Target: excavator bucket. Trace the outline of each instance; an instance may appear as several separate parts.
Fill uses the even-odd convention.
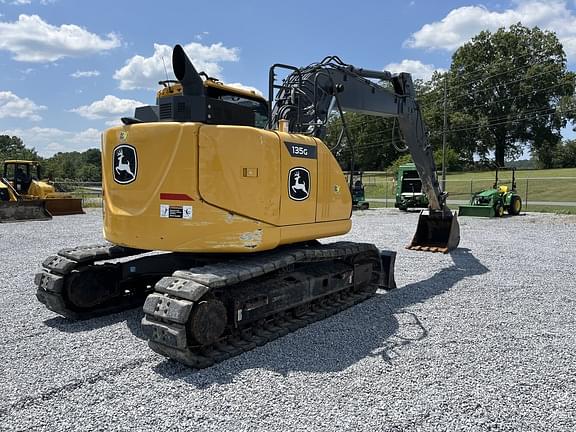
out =
[[[460,239],[460,231],[456,213],[448,212],[431,212],[428,210],[423,210],[420,214],[416,232],[411,243],[406,247],[409,249],[422,251],[439,252],[447,253],[458,246]]]
[[[23,200],[17,201],[0,202],[0,223],[11,222],[41,220],[48,220],[52,219],[52,216],[46,208],[46,201],[42,200]]]
[[[70,198],[46,198],[46,207],[50,213],[54,216],[72,215],[85,213],[82,207],[82,199]]]

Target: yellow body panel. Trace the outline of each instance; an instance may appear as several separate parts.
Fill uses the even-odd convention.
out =
[[[60,195],[59,197],[69,196],[69,194],[57,194],[53,186],[43,181],[33,180],[30,185],[27,192],[28,195],[31,195],[40,199],[45,199],[49,197],[49,196]]]
[[[343,175],[336,161],[322,142],[313,138],[243,126],[220,126],[195,123],[155,122],[108,129],[103,136],[102,153],[104,196],[104,237],[113,243],[135,248],[187,252],[247,252],[273,249],[279,245],[343,234],[350,230],[351,198]],[[289,171],[294,168],[306,168],[310,173],[308,197],[299,201],[289,198]],[[129,164],[119,150],[130,152],[129,147],[135,150],[136,170],[134,178],[125,182],[114,175],[119,159],[123,168]],[[286,142],[316,147],[318,158],[293,157],[289,152]]]
[[[277,135],[273,132],[260,130],[252,127],[203,125],[200,130],[199,151],[199,189],[201,197],[207,202],[223,209],[271,224],[278,224],[280,211],[280,197],[277,190],[280,179],[280,142]]]
[[[346,218],[349,219],[351,215],[351,200],[349,187],[346,179],[332,153],[324,144],[317,146],[318,150],[318,170],[319,174],[318,183],[318,197],[316,207],[316,221],[320,222]],[[322,143],[318,139],[317,143]]]
[[[281,184],[279,190],[282,204],[280,221],[280,225],[308,224],[316,222],[316,209],[318,177],[318,166],[317,159],[313,159],[296,157],[291,156],[288,147],[303,145],[307,146],[316,147],[316,142],[314,138],[302,135],[291,134],[283,132],[276,132],[282,141],[280,162]],[[310,175],[310,194],[309,198],[303,201],[295,201],[289,198],[289,174],[291,169],[300,167],[309,171]]]

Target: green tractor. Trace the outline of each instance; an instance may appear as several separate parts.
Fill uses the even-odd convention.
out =
[[[365,188],[362,179],[363,175],[363,171],[355,171],[351,172],[351,178],[349,178],[350,189],[352,197],[353,210],[365,210],[369,209],[369,203],[365,197]]]
[[[395,207],[401,210],[405,211],[409,208],[428,208],[429,203],[427,197],[422,191],[422,183],[420,179],[414,163],[399,165],[396,181],[395,202]]]
[[[515,168],[512,169],[512,179],[511,188],[505,185],[498,185],[498,168],[496,168],[496,176],[494,184],[492,188],[475,193],[472,197],[469,204],[460,206],[458,216],[502,217],[505,211],[511,216],[520,214],[522,207],[522,202],[521,198],[516,191]]]

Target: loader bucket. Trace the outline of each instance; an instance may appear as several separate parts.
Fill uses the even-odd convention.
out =
[[[47,198],[46,201],[46,207],[50,213],[54,216],[72,215],[85,213],[82,207],[82,199],[70,198]]]
[[[47,209],[44,200],[23,200],[21,201],[16,201],[0,202],[0,223],[11,222],[41,220],[49,220],[53,218]]]
[[[458,216],[468,216],[489,217],[494,217],[495,213],[494,208],[491,206],[467,205],[463,205],[459,207]]]
[[[447,253],[458,246],[460,239],[460,231],[456,213],[449,212],[445,213],[440,211],[436,212],[430,212],[430,210],[423,210],[420,214],[416,232],[411,243],[406,247],[409,249],[422,251],[439,252]]]

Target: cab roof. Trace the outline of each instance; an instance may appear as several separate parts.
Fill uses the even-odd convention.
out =
[[[265,99],[257,93],[255,91],[242,88],[235,86],[228,85],[216,80],[208,79],[204,81],[204,86],[225,90],[229,92],[248,97],[254,99],[259,99],[265,102],[267,101]]]

